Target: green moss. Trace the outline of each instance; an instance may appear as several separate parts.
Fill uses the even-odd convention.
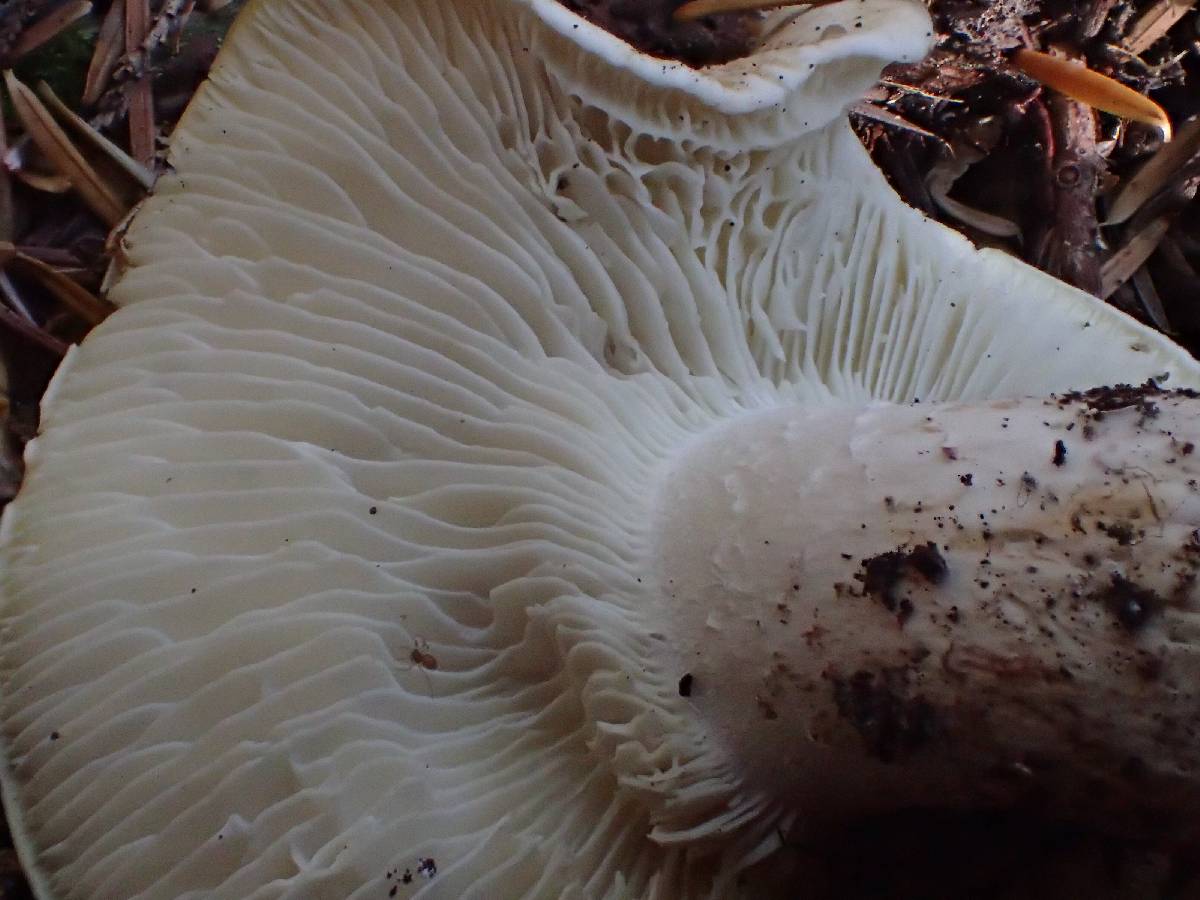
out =
[[[71,108],[78,110],[88,67],[94,51],[98,27],[93,17],[87,16],[70,26],[50,41],[26,56],[13,68],[19,79],[34,88],[39,81],[46,81],[60,98]],[[6,102],[6,115],[11,113],[11,109]]]

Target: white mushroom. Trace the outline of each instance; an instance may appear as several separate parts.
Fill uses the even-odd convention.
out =
[[[867,0],[774,15],[753,56],[700,70],[644,56],[550,0],[258,0],[245,14],[173,142],[175,169],[129,231],[129,268],[113,298],[123,307],[70,356],[50,390],[24,488],[3,521],[5,801],[41,897],[139,898],[614,897],[761,897],[795,859],[779,847],[814,823],[872,806],[850,790],[862,780],[906,803],[905,774],[957,803],[1008,801],[1021,791],[965,784],[980,765],[998,761],[1080,803],[1073,779],[1045,777],[1020,737],[1056,754],[1079,746],[1073,735],[1013,711],[1022,695],[1060,704],[1074,686],[1112,699],[1112,717],[1079,715],[1100,741],[1089,774],[1137,752],[1153,782],[1195,791],[1186,741],[1156,762],[1148,724],[1128,710],[1134,668],[1160,658],[1162,679],[1137,681],[1148,705],[1190,728],[1175,680],[1189,673],[1190,590],[1129,631],[1111,604],[1081,606],[1077,623],[1030,600],[1029,590],[1099,592],[1117,576],[1163,596],[1172,573],[1135,567],[1166,562],[1194,518],[1189,457],[1158,430],[1187,429],[1184,398],[1159,398],[1160,419],[1117,411],[1056,470],[1050,449],[1088,403],[945,406],[1169,375],[1168,386],[1200,384],[1200,368],[1178,348],[1119,314],[999,254],[983,252],[903,206],[871,165],[840,113],[890,59],[917,56],[930,40],[926,13],[904,0]],[[980,742],[962,754],[919,728],[882,754],[865,717],[882,667],[911,666],[897,702],[975,711]],[[918,646],[1006,704],[997,719],[935,670]],[[1029,688],[994,673],[1026,662],[1037,672],[1057,661],[1077,677]],[[881,552],[897,553],[899,594],[854,582]],[[911,554],[934,541],[949,574],[924,582]],[[1129,542],[1097,536],[1119,499]],[[950,532],[950,504],[989,523]],[[1077,541],[1061,511],[1088,502]],[[1102,467],[1140,473],[1105,492]],[[998,587],[977,583],[990,547]],[[1006,415],[1015,425],[1001,444],[989,438]]]

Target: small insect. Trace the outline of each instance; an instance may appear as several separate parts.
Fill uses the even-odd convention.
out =
[[[408,658],[410,663],[396,666],[399,672],[410,672],[415,669],[421,672],[428,690],[432,693],[433,687],[429,672],[438,670],[439,666],[437,658],[430,652],[428,643],[425,639],[413,638],[413,646]]]
[[[414,639],[414,646],[410,656],[411,661],[417,666],[429,670],[438,670],[438,660],[429,651],[428,642],[422,639]]]

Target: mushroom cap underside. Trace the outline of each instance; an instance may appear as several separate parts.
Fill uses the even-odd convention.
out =
[[[173,141],[174,167],[128,233],[129,268],[113,294],[121,309],[69,356],[46,401],[42,434],[28,449],[28,481],[3,520],[5,798],[25,860],[43,897],[282,897],[484,897],[730,897],[738,874],[766,863],[791,812],[746,785],[690,715],[653,588],[642,579],[654,487],[671,458],[714,424],[777,405],[991,399],[1167,375],[1169,385],[1200,385],[1200,370],[1179,348],[1120,314],[1000,254],[980,251],[899,203],[841,120],[805,131],[776,100],[731,110],[637,64],[638,96],[621,98],[569,73],[635,69],[575,37],[539,2],[260,0],[247,11]],[[845,45],[848,56],[893,45],[877,16]],[[794,96],[840,70],[833,56],[794,82]],[[712,118],[672,122],[682,104]],[[843,26],[833,6],[807,20]]]

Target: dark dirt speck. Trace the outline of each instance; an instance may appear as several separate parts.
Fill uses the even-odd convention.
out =
[[[1118,574],[1113,574],[1110,585],[1096,596],[1112,610],[1120,626],[1126,631],[1135,632],[1142,628],[1164,603],[1154,591],[1140,586]]]
[[[897,586],[907,575],[914,574],[932,585],[942,584],[948,573],[947,564],[936,543],[929,542],[911,549],[904,547],[863,560],[863,572],[855,576],[863,585],[866,593],[877,598],[889,612],[899,612],[902,623],[913,612],[912,603],[906,600],[902,602],[897,593]]]
[[[920,695],[910,696],[907,676],[904,669],[889,668],[876,673],[862,669],[847,679],[833,678],[833,698],[840,716],[849,722],[860,735],[871,755],[885,763],[898,761],[918,750],[936,737],[938,730],[937,716],[933,707]]]
[[[1158,415],[1159,410],[1156,404],[1150,401],[1150,397],[1183,398],[1193,399],[1200,395],[1197,391],[1189,389],[1163,389],[1155,380],[1151,379],[1140,385],[1120,384],[1093,388],[1086,391],[1076,391],[1060,395],[1060,405],[1075,402],[1083,404],[1094,413],[1103,413],[1129,408],[1135,408],[1145,417],[1152,418]]]

